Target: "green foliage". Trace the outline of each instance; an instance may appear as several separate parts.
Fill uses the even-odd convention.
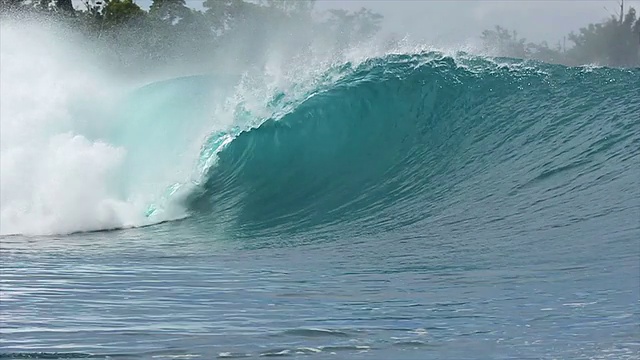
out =
[[[72,0],[56,0],[55,3],[56,8],[60,10],[68,13],[72,13],[74,12],[74,8],[72,2]]]
[[[553,49],[543,42],[539,44],[527,43],[525,39],[518,38],[517,34],[498,26],[493,30],[485,30],[481,37],[485,51],[491,54],[519,58],[529,58],[554,63],[561,63],[569,65],[596,64],[624,67],[635,67],[640,66],[640,20],[637,16],[635,9],[630,8],[625,16],[620,19],[613,17],[601,23],[591,24],[580,29],[578,33],[571,32],[568,36],[568,40],[574,45],[565,50],[559,45]]]
[[[483,32],[481,37],[485,50],[491,52],[497,52],[503,54],[508,54],[508,56],[523,58],[528,54],[525,39],[519,39],[515,31],[510,31],[497,25],[494,30],[486,30]]]
[[[130,24],[133,22],[139,23],[145,18],[146,14],[140,7],[131,0],[108,0],[102,12],[102,18],[105,25],[110,26],[116,26],[124,24]]]
[[[569,40],[574,43],[574,47],[567,52],[568,59],[573,63],[579,63],[587,59],[588,62],[604,64],[615,66],[640,66],[640,60],[639,56],[640,46],[640,22],[637,18],[635,9],[631,8],[621,21],[613,16],[604,23],[596,24],[590,24],[586,27],[580,29],[578,34],[572,32],[569,36]]]
[[[291,16],[301,15],[310,13],[313,9],[315,5],[315,0],[298,0],[294,1],[272,0],[262,0],[257,3],[264,7],[277,10],[278,11]]]
[[[186,5],[185,0],[153,0],[149,10],[149,16],[153,18],[167,23],[171,25],[175,25],[183,19],[191,15],[191,10]]]
[[[235,21],[245,16],[251,7],[255,6],[254,4],[248,3],[242,0],[206,0],[202,3],[205,10],[205,14],[213,29],[219,32],[221,32],[232,27]]]
[[[543,42],[539,44],[531,43],[527,43],[527,56],[531,58],[549,63],[559,63],[563,62],[564,56],[560,44],[555,48],[550,48],[547,42]]]
[[[4,13],[18,11],[25,8],[26,6],[26,1],[22,0],[0,0],[0,13]]]

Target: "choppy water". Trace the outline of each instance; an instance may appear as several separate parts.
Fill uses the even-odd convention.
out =
[[[185,180],[166,185],[164,196],[140,209],[151,222],[171,204],[182,207],[187,218],[134,229],[63,235],[5,235],[2,240],[0,357],[9,358],[195,358],[285,356],[306,358],[401,359],[638,359],[640,348],[640,70],[578,68],[420,53],[388,56],[332,68],[300,92],[275,94],[263,111],[236,110],[234,124],[211,131],[198,146],[198,158]],[[128,150],[119,194],[132,190],[130,178],[144,182],[162,172],[164,162],[183,159],[167,150],[191,143],[207,121],[206,98],[220,89],[219,79],[204,76],[172,80],[147,87],[134,94],[133,110],[125,106],[117,130],[87,134]],[[11,222],[16,233],[28,233],[28,220]],[[102,226],[67,228],[68,232],[109,228],[114,222]],[[161,116],[179,117],[181,122],[157,122]],[[162,153],[151,161],[143,150]]]

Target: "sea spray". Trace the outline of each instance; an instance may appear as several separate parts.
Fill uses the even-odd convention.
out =
[[[2,23],[2,200],[0,234],[50,234],[140,226],[197,214],[213,224],[222,218],[242,228],[272,229],[304,229],[306,225],[336,224],[350,219],[365,226],[376,217],[393,212],[404,217],[403,223],[426,221],[446,204],[451,191],[461,191],[469,178],[483,177],[488,166],[505,167],[499,154],[511,154],[528,135],[525,130],[551,126],[548,119],[558,119],[568,129],[575,114],[586,114],[594,103],[615,98],[627,103],[615,120],[604,112],[599,122],[624,127],[632,135],[637,123],[630,120],[639,106],[627,88],[639,87],[636,70],[570,68],[511,59],[491,59],[462,53],[433,51],[427,46],[402,45],[387,47],[369,43],[337,53],[319,51],[330,43],[313,44],[297,53],[276,39],[270,39],[272,47],[249,65],[217,68],[205,74],[194,74],[184,67],[128,80],[106,68],[86,39],[59,25],[18,24],[11,21]],[[544,166],[531,160],[527,172]],[[513,176],[511,187],[528,182]],[[562,160],[570,162],[573,155],[565,150]],[[423,210],[413,210],[415,203],[428,204]],[[577,129],[587,129],[596,124],[588,123]]]
[[[291,62],[291,48],[284,41],[280,47],[273,38],[269,51],[246,66],[222,67],[225,62],[218,54],[212,72],[202,76],[189,67],[164,68],[136,76],[125,76],[128,72],[119,73],[107,48],[60,23],[38,19],[14,19],[4,17],[2,23],[1,40],[2,74],[2,121],[1,234],[51,234],[139,226],[187,216],[182,199],[202,181],[202,176],[215,160],[215,152],[203,147],[212,135],[220,131],[233,133],[237,127],[257,126],[275,113],[290,111],[279,107],[282,103],[294,104],[297,99],[314,87],[315,79],[332,60],[332,56]]]

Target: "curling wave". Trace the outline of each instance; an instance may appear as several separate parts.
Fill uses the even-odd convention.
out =
[[[332,71],[341,73],[338,81],[314,90],[285,114],[260,122],[260,126],[236,133],[219,152],[200,189],[189,196],[187,207],[205,221],[256,234],[309,231],[339,226],[342,234],[376,233],[404,229],[418,223],[429,225],[455,222],[457,227],[475,227],[534,214],[549,227],[596,216],[600,211],[595,207],[583,206],[581,200],[613,202],[616,212],[638,209],[638,191],[630,198],[612,193],[605,200],[607,190],[631,188],[640,138],[640,98],[633,89],[640,89],[640,71],[599,68],[574,68],[536,63],[498,62],[475,57],[458,59],[434,53],[396,55],[373,59],[353,67],[348,64]]]

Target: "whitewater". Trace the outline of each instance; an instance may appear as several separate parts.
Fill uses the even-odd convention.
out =
[[[103,70],[98,56],[80,50],[83,40],[55,27],[26,27],[2,23],[0,102],[0,252],[0,358],[250,358],[268,356],[320,359],[461,359],[494,358],[637,359],[640,349],[640,243],[640,70],[593,66],[573,67],[403,45],[389,49],[367,45],[342,56],[324,57],[312,52],[294,61],[275,51],[261,67],[133,78]],[[55,41],[65,35],[67,46]]]

